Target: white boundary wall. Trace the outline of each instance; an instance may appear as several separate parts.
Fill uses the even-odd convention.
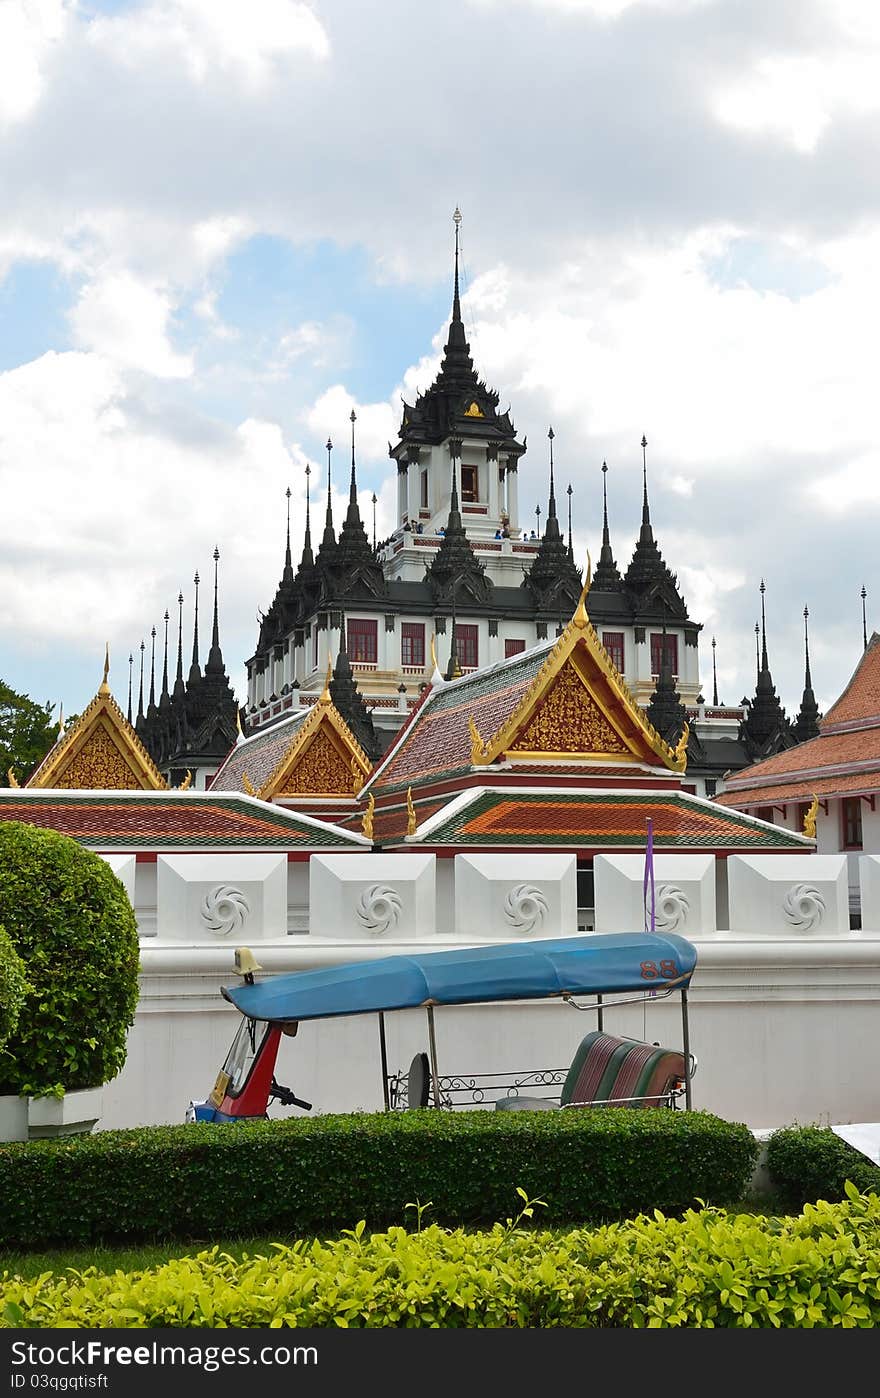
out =
[[[699,1062],[694,1084],[694,1105],[757,1128],[794,1123],[876,1121],[880,1108],[871,1049],[880,1026],[880,899],[871,901],[878,914],[863,931],[778,930],[779,879],[766,879],[766,917],[754,888],[749,894],[753,924],[733,931],[707,926],[702,912],[700,932],[686,933],[698,948],[698,963],[690,993],[691,1048]],[[291,882],[286,935],[254,923],[247,938],[207,932],[202,907],[211,890],[202,883],[188,931],[183,902],[175,906],[173,924],[166,928],[146,882],[143,915],[141,995],[123,1074],[105,1089],[100,1128],[182,1121],[189,1099],[204,1099],[213,1083],[238,1021],[237,1013],[220,997],[220,985],[234,983],[233,948],[242,941],[252,944],[265,974],[499,940],[499,929],[489,922],[480,937],[456,935],[449,867],[436,880],[437,930],[427,935],[424,909],[398,922],[393,933],[330,936],[325,923],[320,938],[297,928],[304,920],[301,881]],[[567,1066],[581,1037],[595,1026],[595,1016],[556,1002],[436,1010],[440,1073],[514,1071]],[[377,1019],[370,1016],[302,1024],[297,1038],[284,1041],[276,1077],[323,1112],[382,1106]],[[605,1010],[605,1027],[611,1032],[681,1046],[680,1001],[678,995],[644,1006]],[[414,1053],[429,1047],[425,1014],[416,1010],[386,1016],[390,1070],[405,1069]],[[393,889],[397,856],[372,855],[377,883]],[[810,882],[817,857],[806,855],[791,870],[792,888]],[[549,865],[546,907],[558,905],[559,870]],[[573,930],[545,917],[540,935],[557,937]],[[522,859],[509,855],[511,888],[523,883]],[[235,874],[259,877],[258,865],[242,866],[235,852]],[[705,879],[705,856],[693,856],[695,879]],[[629,873],[641,894],[642,868],[638,860]],[[260,903],[252,881],[246,892],[254,908]],[[277,871],[265,868],[277,897]],[[352,878],[362,883],[364,873],[352,862]],[[537,865],[528,882],[541,887]],[[289,1109],[272,1108],[272,1115],[290,1115]],[[619,866],[614,899],[621,897]],[[516,941],[507,922],[504,940]],[[769,873],[777,857],[766,856]]]

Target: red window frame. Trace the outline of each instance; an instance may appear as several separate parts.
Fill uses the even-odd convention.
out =
[[[624,670],[625,642],[624,632],[602,632],[602,644],[612,662],[618,671],[622,674]]]
[[[476,502],[479,498],[478,492],[479,486],[478,466],[464,463],[461,467],[461,495],[462,503]]]
[[[347,622],[347,650],[349,661],[353,664],[376,664],[378,652],[378,622],[374,619],[350,618]]]
[[[651,652],[651,671],[653,676],[659,676],[663,643],[665,638],[667,653],[671,656],[673,677],[677,678],[679,673],[678,664],[678,637],[674,635],[659,633],[652,633],[650,638]]]
[[[505,639],[505,659],[510,658],[526,650],[526,645],[525,640],[519,639]]]
[[[468,624],[456,623],[456,645],[458,660],[462,669],[477,669],[479,661],[478,644],[479,629],[477,624]]]
[[[401,627],[401,665],[409,667],[425,667],[425,626],[421,623],[402,622]]]
[[[861,850],[863,846],[863,831],[861,801],[861,796],[842,798],[840,803],[842,847],[846,850]]]

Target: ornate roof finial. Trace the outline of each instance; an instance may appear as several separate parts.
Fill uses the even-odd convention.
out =
[[[766,589],[764,581],[762,577],[760,585],[761,605],[761,634],[762,638],[761,657],[761,667],[764,671],[769,669],[767,656],[766,635],[765,605],[764,598]]]
[[[754,627],[755,633],[756,655],[756,676],[760,675],[761,666],[760,659],[760,625],[757,620]]]
[[[555,435],[551,424],[548,431],[549,447],[549,468],[550,478],[549,501],[548,514],[551,513],[555,514],[554,462],[553,449],[553,443]]]
[[[155,711],[155,656],[156,628],[154,624],[151,629],[151,665],[148,713]]]
[[[168,685],[168,635],[170,615],[167,607],[164,614],[164,656],[162,690],[160,697],[160,708],[163,709],[167,708],[170,702],[170,697]]]
[[[574,625],[582,629],[589,625],[589,620],[586,609],[586,598],[590,588],[592,580],[591,558],[588,550],[587,557],[587,576],[572,620]]]
[[[866,605],[865,607],[867,593],[864,584],[861,589],[862,611],[863,633],[863,649],[867,650],[868,641],[866,623]]]
[[[374,555],[377,551],[376,534],[376,516],[377,496],[374,491],[371,498],[372,508],[372,541]]]
[[[410,836],[415,834],[417,826],[417,817],[412,796],[412,789],[410,785],[407,790],[407,835]]]
[[[139,698],[137,718],[137,726],[139,727],[143,724],[144,718],[143,695],[144,661],[145,643],[143,639],[140,644],[140,669],[139,692]]]
[[[461,324],[461,316],[459,286],[459,253],[460,249],[459,238],[459,231],[462,218],[460,210],[457,205],[453,214],[455,229],[455,253],[454,276],[454,293],[452,318],[453,323]]]
[[[367,805],[362,818],[362,833],[368,840],[373,841],[374,835],[374,821],[375,799],[374,793],[370,792],[368,799]]]
[[[603,523],[602,542],[596,574],[595,584],[597,591],[619,591],[622,586],[622,579],[614,557],[610,542],[610,534],[608,520],[607,489],[607,478],[608,468],[607,463],[604,459],[601,467],[603,478]]]
[[[286,543],[284,573],[284,578],[291,581],[293,576],[290,535],[290,502],[292,493],[289,485],[286,489]]]
[[[350,503],[356,504],[357,500],[356,475],[355,452],[355,432],[356,414],[353,407],[350,415],[351,429],[351,467],[350,490]]]
[[[646,529],[652,538],[647,487],[646,452],[647,444],[646,435],[642,434],[641,445],[643,453],[643,501],[642,524],[642,534]]]
[[[431,688],[436,687],[445,683],[444,678],[440,670],[437,656],[436,643],[436,632],[432,632],[430,643],[430,652],[433,666],[433,670],[430,681]]]
[[[541,536],[540,523],[541,508],[539,503],[535,506],[536,522],[536,535],[539,540]]]
[[[570,560],[573,562],[572,524],[572,499],[573,489],[570,482],[567,487],[568,505],[568,551]]]
[[[106,694],[110,693],[108,680],[109,672],[109,642],[105,642],[105,655],[102,682],[99,688],[99,693]]]
[[[200,679],[198,625],[199,597],[200,576],[197,570],[194,575],[195,596],[194,605],[194,624],[192,658],[190,672],[188,678],[188,684],[198,683]]]
[[[59,703],[58,739],[59,741],[63,737],[65,729],[65,725],[63,713],[63,701]]]
[[[805,688],[812,688],[810,667],[809,646],[808,625],[809,613],[808,606],[805,605],[803,613],[804,621],[805,653]]]
[[[806,605],[803,612],[804,622],[805,671],[804,688],[800,708],[793,727],[794,734],[799,742],[808,740],[819,735],[819,711],[812,686],[809,649],[808,620],[810,614]]]
[[[182,698],[185,692],[183,675],[182,640],[182,618],[184,598],[181,590],[178,597],[179,619],[177,665],[173,699],[178,700]]]
[[[716,639],[713,635],[711,644],[712,648],[713,680],[713,707],[719,707],[717,679],[716,660]]]
[[[128,700],[127,713],[127,720],[130,725],[132,722],[132,682],[133,660],[133,654],[130,652],[128,660],[129,666]]]
[[[306,479],[306,514],[303,552],[300,567],[311,568],[314,564],[314,558],[312,548],[310,522],[310,483],[311,467],[308,462],[304,468]]]

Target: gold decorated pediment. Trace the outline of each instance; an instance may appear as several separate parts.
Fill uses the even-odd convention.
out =
[[[26,783],[29,788],[81,790],[148,790],[167,789],[167,784],[131,725],[127,721],[109,690],[107,683],[105,661],[105,676],[98,693],[75,724],[63,732],[55,746]]]
[[[473,418],[482,418],[485,416],[483,412],[475,401],[472,401],[465,411],[464,415]]]
[[[258,794],[264,800],[284,800],[306,796],[326,796],[351,798],[355,790],[359,790],[371,770],[371,763],[330,699],[329,690],[327,686],[305,721],[296,729],[288,749]]]
[[[611,763],[638,763],[683,772],[687,755],[670,747],[656,731],[610,659],[588,617],[586,599],[591,580],[589,560],[586,581],[574,615],[558,639],[519,704],[495,733],[478,744],[472,728],[472,765],[487,765],[510,756],[557,761],[573,758],[595,758]]]
[[[629,747],[595,700],[572,664],[568,662],[560,671],[543,696],[541,702],[510,745],[509,751],[583,754],[618,757],[630,753]]]

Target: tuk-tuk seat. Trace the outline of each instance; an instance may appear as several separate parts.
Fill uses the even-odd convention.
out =
[[[497,1100],[496,1110],[539,1110],[596,1106],[624,1106],[636,1108],[672,1106],[684,1090],[685,1060],[682,1052],[635,1040],[619,1038],[597,1030],[590,1033],[580,1042],[564,1082],[558,1104],[541,1099],[513,1095]],[[691,1072],[696,1067],[692,1059]]]

